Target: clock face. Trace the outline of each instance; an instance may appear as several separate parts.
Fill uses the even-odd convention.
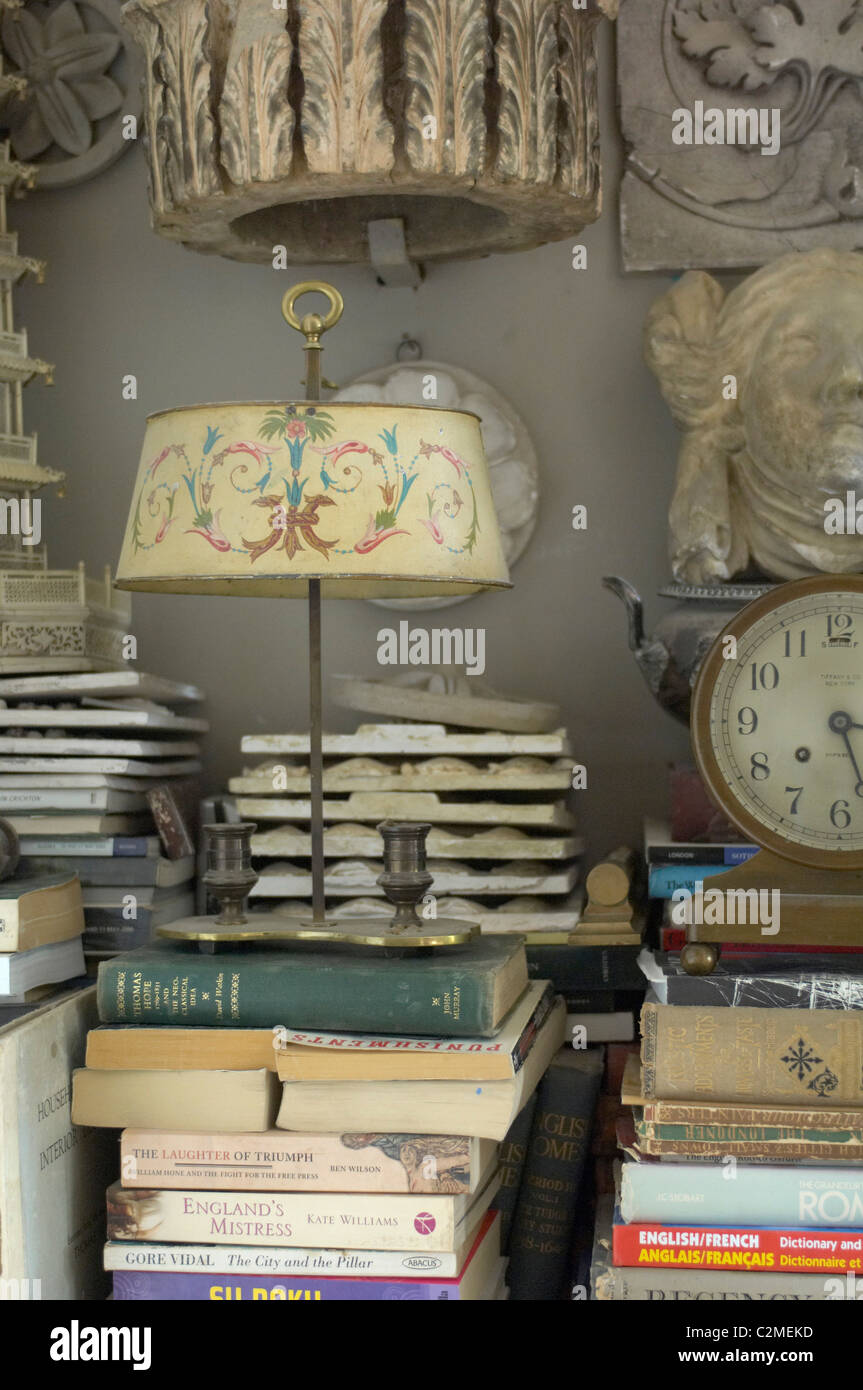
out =
[[[693,738],[698,763],[711,791],[736,826],[757,843],[807,865],[852,868],[863,866],[863,578],[829,576],[786,584],[744,609],[721,634],[703,667],[693,700]]]

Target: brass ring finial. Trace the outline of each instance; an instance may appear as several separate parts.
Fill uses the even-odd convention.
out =
[[[307,345],[318,344],[323,333],[337,324],[342,316],[344,309],[343,297],[335,287],[324,281],[306,281],[296,285],[287,291],[282,300],[282,313],[288,324],[306,337]],[[319,292],[330,302],[330,309],[324,318],[319,313],[309,313],[300,319],[295,310],[296,302],[304,295],[311,292]]]

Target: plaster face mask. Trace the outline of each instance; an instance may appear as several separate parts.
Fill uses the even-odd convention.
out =
[[[832,503],[845,505],[848,493],[863,502],[863,256],[821,249],[806,253],[792,253],[760,269],[726,296],[718,281],[702,272],[689,272],[652,306],[645,328],[646,355],[683,434],[669,521],[670,557],[675,578],[695,585],[722,582],[744,574],[787,580],[811,574],[863,571],[863,528],[857,529],[855,508],[849,507],[852,525],[827,527]]]
[[[825,496],[844,496],[848,489],[863,495],[863,287],[834,276],[813,283],[773,319],[756,354],[741,405],[746,449],[759,473],[781,488],[793,490],[806,509],[822,514]]]

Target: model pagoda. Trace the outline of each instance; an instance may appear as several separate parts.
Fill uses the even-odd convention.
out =
[[[23,387],[37,379],[52,385],[52,364],[29,354],[26,330],[14,327],[13,289],[30,274],[43,283],[46,263],[19,253],[17,232],[8,229],[7,206],[10,197],[23,197],[36,183],[39,168],[13,160],[8,142],[0,142],[0,676],[22,672],[74,672],[123,668],[122,637],[128,631],[131,610],[129,596],[112,590],[110,570],[101,582],[87,579],[83,565],[68,571],[48,570],[46,547],[41,541],[41,528],[34,527],[34,499],[42,489],[54,486],[61,497],[65,474],[37,462],[37,435],[24,432]],[[26,84],[25,78],[4,74],[0,54],[0,101]]]

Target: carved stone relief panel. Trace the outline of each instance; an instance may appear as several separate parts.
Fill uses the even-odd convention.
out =
[[[624,264],[627,270],[752,267],[788,251],[827,246],[842,250],[863,248],[863,9],[857,0],[624,0],[618,24],[618,66],[622,128],[628,151],[621,203]]]

